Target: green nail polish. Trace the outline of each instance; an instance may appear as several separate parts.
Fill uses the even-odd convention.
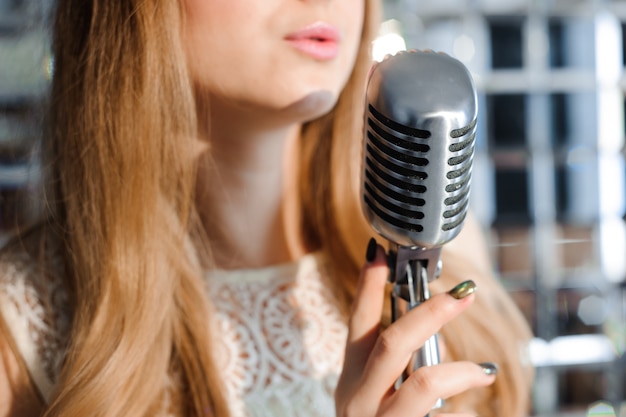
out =
[[[480,363],[479,365],[483,370],[486,375],[496,375],[498,371],[498,366],[494,363],[490,362],[486,362],[484,363]]]
[[[475,283],[471,280],[463,282],[459,284],[451,290],[449,291],[449,295],[456,299],[462,299],[468,296],[476,291],[477,287]]]

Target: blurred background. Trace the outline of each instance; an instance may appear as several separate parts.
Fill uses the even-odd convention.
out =
[[[473,75],[479,91],[480,119],[472,191],[472,205],[487,233],[497,273],[532,325],[536,337],[530,349],[530,359],[536,367],[533,415],[543,417],[626,416],[626,240],[626,166],[624,162],[626,67],[626,0],[385,0],[385,19],[374,47],[375,58],[406,48],[432,49],[448,53],[465,63]],[[0,0],[0,246],[17,226],[32,221],[42,206],[36,185],[41,175],[37,159],[43,108],[52,70],[47,23],[51,0]]]
[[[42,133],[43,108],[50,81],[52,66],[49,48],[48,22],[51,4],[50,0],[0,0],[0,245],[4,244],[7,238],[18,224],[24,225],[32,221],[40,211],[42,200],[37,186],[40,175],[40,168],[37,162],[38,147]]]

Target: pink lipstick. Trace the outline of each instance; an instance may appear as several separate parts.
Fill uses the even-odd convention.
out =
[[[339,53],[340,34],[338,28],[323,22],[317,22],[295,32],[288,34],[285,38],[294,48],[310,56],[315,59],[324,61],[336,58]]]

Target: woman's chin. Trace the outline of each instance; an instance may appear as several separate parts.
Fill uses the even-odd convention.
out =
[[[329,112],[335,106],[338,95],[328,90],[318,90],[307,94],[303,97],[293,102],[284,108],[285,113],[292,115],[304,122],[312,120],[321,116]]]

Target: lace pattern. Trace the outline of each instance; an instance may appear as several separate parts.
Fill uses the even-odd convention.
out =
[[[273,416],[329,416],[335,413],[333,396],[342,362],[347,328],[329,289],[327,278],[318,268],[318,260],[313,256],[307,256],[298,264],[248,273],[244,272],[216,273],[209,277],[209,292],[217,311],[215,324],[220,334],[216,353],[217,363],[221,366],[234,416],[266,417]]]

